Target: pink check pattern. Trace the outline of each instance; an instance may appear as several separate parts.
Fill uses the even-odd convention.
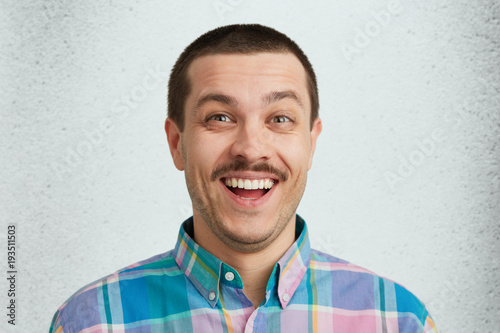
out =
[[[391,332],[422,333],[437,332],[434,323],[425,307],[415,296],[402,286],[360,267],[310,248],[306,223],[297,214],[296,223],[296,241],[276,264],[267,285],[265,299],[256,309],[243,292],[243,284],[238,272],[197,245],[192,238],[192,218],[184,222],[180,230],[177,244],[173,250],[127,267],[81,289],[60,307],[55,315],[50,329],[51,333],[77,333],[118,332],[122,333],[165,332],[290,332],[387,333]]]

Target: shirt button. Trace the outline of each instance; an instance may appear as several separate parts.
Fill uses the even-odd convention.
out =
[[[283,298],[284,303],[285,302],[287,302],[291,299],[290,298],[289,294],[285,293],[282,298]]]
[[[230,272],[228,272],[225,274],[225,278],[227,281],[231,281],[233,280],[235,276],[234,277],[234,273]]]
[[[211,291],[209,294],[209,296],[208,296],[210,301],[213,301],[216,297],[215,292]]]

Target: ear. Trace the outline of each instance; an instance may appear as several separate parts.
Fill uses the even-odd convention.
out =
[[[167,118],[165,122],[165,129],[170,150],[171,154],[174,164],[178,170],[183,171],[184,169],[184,165],[182,151],[181,137],[181,133],[176,123],[171,119]]]
[[[308,165],[308,170],[311,168],[312,164],[313,157],[316,146],[316,142],[318,137],[321,132],[322,128],[322,123],[320,118],[316,118],[314,122],[310,133],[311,147],[311,148]]]

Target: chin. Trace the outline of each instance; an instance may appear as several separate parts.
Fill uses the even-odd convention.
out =
[[[281,233],[286,225],[279,222],[278,217],[273,216],[272,218],[261,218],[262,221],[256,221],[258,217],[250,218],[250,220],[244,219],[231,219],[230,225],[221,225],[217,226],[217,230],[213,230],[221,241],[230,247],[241,252],[256,252],[265,248],[275,240]],[[272,225],[268,225],[270,221],[272,221]]]

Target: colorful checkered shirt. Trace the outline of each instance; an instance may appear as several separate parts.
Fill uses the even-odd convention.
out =
[[[50,331],[58,333],[95,332],[253,332],[355,332],[371,333],[398,332],[437,332],[435,326],[424,305],[412,294],[402,286],[372,273],[367,270],[310,248],[307,228],[303,220],[297,215],[296,224],[296,241],[276,264],[267,284],[265,300],[256,309],[243,292],[243,284],[238,272],[197,245],[192,238],[192,218],[183,223],[174,250],[132,265],[83,288],[72,296],[55,314]]]

